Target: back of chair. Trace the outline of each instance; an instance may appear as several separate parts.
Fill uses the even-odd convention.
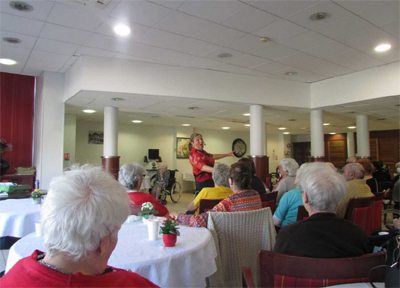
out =
[[[367,235],[371,235],[371,226],[373,211],[373,205],[375,200],[374,196],[370,197],[358,198],[353,198],[349,201],[345,215],[345,219],[349,220],[360,227]]]
[[[270,207],[273,214],[276,208],[276,202],[278,191],[276,191],[274,192],[262,194],[260,195],[262,203],[262,206],[263,208]]]
[[[383,202],[383,197],[382,193],[379,193],[375,195],[372,209],[372,221],[370,222],[371,228],[370,226],[370,231],[373,232],[377,230],[381,230],[382,226],[382,222]]]
[[[301,205],[298,207],[297,220],[298,221],[302,221],[308,218],[309,216],[308,212],[307,211],[303,205]]]
[[[204,212],[206,212],[211,209],[216,205],[223,199],[201,199],[199,205],[199,212],[200,214]]]
[[[271,250],[275,244],[275,240],[276,234],[272,218],[272,214],[270,208],[263,208],[258,210],[239,212],[209,212],[208,219],[208,228],[212,234],[216,245],[218,254],[217,259],[217,272],[210,279],[210,283],[212,287],[240,287],[242,283],[241,272],[241,266],[249,266],[253,271],[257,271],[258,264],[257,259],[257,255],[261,249]]]
[[[347,283],[368,282],[371,268],[385,264],[385,252],[367,254],[362,256],[345,258],[313,258],[288,255],[262,250],[259,255],[260,271],[260,287],[321,287]],[[381,274],[380,278],[373,280],[383,281]]]

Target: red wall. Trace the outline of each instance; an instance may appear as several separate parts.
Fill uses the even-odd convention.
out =
[[[32,153],[33,131],[34,94],[35,84],[35,78],[32,76],[26,76],[0,72],[0,138],[4,139],[13,146],[12,150],[3,154],[3,158],[9,162],[10,168],[6,174],[13,174],[16,172],[15,168],[20,166],[24,167],[28,167],[32,166]]]

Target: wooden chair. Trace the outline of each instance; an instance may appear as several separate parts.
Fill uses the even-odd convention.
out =
[[[371,235],[371,224],[373,212],[373,207],[375,199],[375,195],[371,197],[357,198],[353,198],[349,201],[345,215],[345,219],[349,220],[360,227],[367,235]]]
[[[276,202],[278,191],[276,191],[274,192],[262,194],[260,195],[262,203],[262,207],[264,208],[266,207],[270,207],[273,214],[275,212],[276,206]]]
[[[300,205],[298,208],[297,221],[302,221],[308,218],[309,216],[308,212],[307,211],[303,205]]]
[[[321,287],[349,283],[368,282],[369,280],[376,281],[383,281],[384,277],[383,273],[376,273],[373,280],[370,274],[370,270],[377,266],[385,264],[386,252],[372,253],[356,257],[340,258],[318,258],[302,257],[282,254],[270,251],[261,250],[259,254],[260,279],[260,283],[259,287]],[[246,287],[251,287],[253,278],[247,267],[242,267],[242,273],[243,281]]]
[[[200,214],[204,212],[206,212],[211,209],[216,205],[223,199],[201,199],[199,205],[199,212]]]

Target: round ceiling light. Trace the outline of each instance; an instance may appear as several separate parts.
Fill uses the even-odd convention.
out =
[[[287,76],[294,76],[298,74],[297,72],[293,71],[289,71],[284,74]]]
[[[264,36],[260,37],[259,38],[260,42],[265,43],[269,42],[270,41],[272,40],[268,37]]]
[[[387,51],[391,49],[391,44],[387,43],[382,43],[378,45],[374,48],[374,50],[375,52],[382,53]]]
[[[223,130],[229,130],[231,128],[227,126],[225,126],[220,128]]]
[[[144,121],[140,120],[133,120],[130,122],[135,123],[141,123]]]
[[[286,127],[279,127],[278,130],[286,130]]]
[[[131,31],[130,27],[124,24],[116,24],[113,29],[115,33],[119,36],[124,37],[126,37],[130,35]]]
[[[85,110],[81,110],[85,113],[91,114],[96,112],[96,110],[90,109],[83,109]]]
[[[356,126],[349,126],[346,128],[351,129],[356,129]]]
[[[0,64],[7,65],[9,66],[17,64],[17,61],[16,61],[12,59],[4,58],[0,58]]]
[[[328,13],[324,12],[317,12],[309,16],[310,20],[315,21],[320,21],[325,19],[329,17],[330,15]]]
[[[191,124],[185,123],[183,124],[182,125],[182,126],[187,127],[191,126]]]
[[[25,2],[21,1],[11,1],[9,4],[9,5],[11,8],[19,11],[28,12],[33,10],[33,6]]]

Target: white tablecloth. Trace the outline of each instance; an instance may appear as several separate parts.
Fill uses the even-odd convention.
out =
[[[26,235],[35,231],[35,222],[40,222],[40,205],[34,204],[32,198],[28,198],[24,199],[9,199],[0,201],[0,237],[9,236],[18,237],[22,237]]]
[[[129,269],[143,276],[161,287],[206,287],[205,278],[216,272],[215,257],[216,259],[216,251],[211,234],[206,228],[193,228],[181,226],[180,229],[181,234],[178,238],[176,246],[169,248],[164,247],[161,239],[154,241],[147,240],[147,226],[140,221],[123,225],[119,233],[118,243],[109,260],[109,265],[124,269]],[[6,272],[20,259],[31,254],[34,249],[44,250],[43,242],[42,238],[38,237],[33,233],[21,239],[11,247],[7,261],[6,268]]]

